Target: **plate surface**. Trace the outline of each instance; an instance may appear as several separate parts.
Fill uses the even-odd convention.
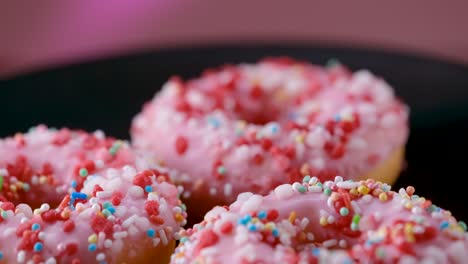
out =
[[[468,148],[468,67],[422,57],[378,51],[317,46],[277,45],[250,46],[236,45],[164,50],[100,60],[52,69],[16,77],[0,83],[0,91],[2,122],[0,129],[1,137],[20,131],[26,131],[30,126],[41,123],[57,127],[65,126],[89,130],[102,129],[108,134],[122,138],[128,138],[128,129],[132,118],[172,74],[189,77],[198,75],[203,69],[227,63],[252,62],[265,56],[286,55],[324,65],[329,58],[336,58],[354,70],[365,68],[384,78],[395,88],[396,92],[411,108],[411,134],[407,149],[407,167],[394,187],[414,185],[418,194],[429,198],[437,205],[450,210],[459,219],[468,220],[468,185],[464,183],[468,175],[467,169],[468,159],[466,152]]]

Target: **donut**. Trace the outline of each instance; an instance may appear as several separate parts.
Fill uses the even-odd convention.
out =
[[[392,191],[389,185],[371,179],[358,181],[345,180],[341,177],[337,177],[332,181],[321,182],[315,177],[306,176],[302,181],[278,186],[269,195],[263,196],[247,192],[240,194],[235,202],[228,207],[216,207],[206,214],[203,221],[187,231],[182,231],[179,245],[171,258],[172,264],[187,263],[289,263],[398,263],[402,264],[419,263],[465,263],[468,258],[468,239],[467,226],[463,221],[457,222],[450,212],[436,206],[429,200],[414,194],[414,187],[401,188],[398,192]]]
[[[168,171],[152,169],[139,172],[133,167],[126,166],[120,169],[108,169],[101,173],[92,175],[86,178],[81,191],[66,195],[58,207],[52,208],[47,204],[43,204],[40,208],[33,210],[26,204],[15,205],[10,202],[0,202],[0,263],[43,263],[47,264],[62,263],[168,263],[175,246],[175,240],[181,227],[186,221],[185,207],[180,201],[178,188],[169,181]]]
[[[139,159],[127,142],[108,137],[100,130],[92,133],[64,128],[59,130],[49,129],[43,124],[30,129],[26,134],[18,133],[12,137],[0,140],[0,201],[9,201],[15,204],[25,203],[34,208],[39,206],[43,203],[47,203],[53,207],[59,204],[66,193],[80,190],[85,179],[90,175],[101,172],[107,168],[120,168],[126,165],[135,165]],[[141,158],[141,164],[145,158]]]
[[[286,58],[269,58],[254,64],[230,65],[206,72],[199,78],[184,81],[177,77],[171,78],[133,120],[131,129],[132,143],[135,148],[153,153],[164,161],[166,165],[182,172],[176,182],[184,187],[183,198],[189,209],[189,217],[201,217],[215,205],[230,204],[240,192],[250,191],[260,194],[266,194],[279,184],[296,182],[306,175],[316,176],[322,180],[332,179],[336,175],[343,175],[354,180],[371,178],[392,184],[402,167],[404,158],[404,149],[408,135],[408,108],[395,97],[392,88],[381,79],[364,70],[353,73],[340,64],[322,67]]]

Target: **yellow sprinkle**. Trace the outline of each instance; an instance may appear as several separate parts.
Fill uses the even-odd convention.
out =
[[[184,219],[183,215],[179,213],[178,212],[175,216],[175,220],[178,222],[182,222]]]
[[[36,215],[38,215],[42,213],[43,212],[39,209],[36,209],[32,212]]]
[[[306,236],[305,232],[300,232],[298,237],[300,241],[302,241],[306,240]]]
[[[368,194],[369,192],[370,191],[368,187],[364,185],[360,185],[362,186],[359,186],[357,190],[358,190],[358,192],[364,195]]]
[[[254,224],[259,222],[259,219],[256,217],[254,218],[253,219],[252,217],[251,222]]]
[[[88,243],[96,243],[98,238],[96,234],[93,234],[89,236],[88,239]]]
[[[297,143],[302,144],[304,143],[305,136],[302,134],[297,136],[296,137],[295,139]]]
[[[386,193],[383,192],[379,194],[379,199],[382,201],[387,201],[388,197]]]
[[[412,209],[413,206],[411,202],[406,202],[404,206],[405,206],[406,209]]]
[[[350,194],[354,195],[358,195],[358,190],[356,188],[352,188],[350,191]]]
[[[413,225],[409,223],[405,224],[404,230],[407,241],[413,243],[415,242],[415,238],[413,232]]]
[[[17,191],[17,187],[14,185],[10,185],[10,189],[12,192],[16,192]]]
[[[40,176],[39,181],[40,184],[46,184],[47,182],[47,177],[45,176]]]
[[[24,183],[20,181],[16,183],[17,188],[19,189],[23,189]]]
[[[303,164],[300,170],[301,174],[304,175],[308,175],[310,172],[310,168],[307,164]]]
[[[294,223],[294,222],[296,219],[297,213],[294,211],[292,211],[289,216],[288,219],[290,223]]]
[[[324,216],[320,217],[320,225],[322,226],[326,226],[328,223],[326,217],[322,217]]]
[[[69,218],[71,214],[69,210],[63,210],[61,213],[61,217],[62,217],[66,219],[67,219]]]
[[[269,231],[273,230],[275,226],[273,222],[269,222],[265,224],[264,227],[265,229]]]

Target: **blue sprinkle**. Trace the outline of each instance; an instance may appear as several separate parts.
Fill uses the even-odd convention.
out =
[[[279,232],[278,229],[274,229],[272,230],[272,234],[274,237],[278,237],[279,236]]]
[[[0,250],[0,260],[4,259],[3,258],[3,254]]]
[[[145,187],[145,191],[149,193],[153,191],[153,190],[152,186],[148,185],[146,186]]]
[[[247,222],[248,224],[251,220],[251,216],[249,215],[244,216],[243,218],[239,219],[238,223],[243,225],[247,225]]]
[[[35,243],[34,247],[34,251],[39,252],[43,249],[43,244],[39,242]]]
[[[275,123],[271,125],[270,130],[271,128],[271,133],[275,134],[279,132],[279,125]]]
[[[208,123],[215,128],[217,128],[221,125],[219,120],[213,117],[208,117]]]
[[[449,227],[449,222],[447,221],[442,221],[440,225],[440,229],[443,230]]]
[[[150,237],[154,237],[155,235],[155,230],[151,228],[147,230],[147,235]]]
[[[71,195],[71,199],[75,200],[76,199],[87,199],[87,195],[85,193],[77,192],[72,192]]]
[[[77,181],[76,180],[72,180],[71,182],[71,186],[72,188],[76,188],[77,186]]]
[[[313,256],[319,256],[320,252],[320,249],[318,248],[313,248],[312,251]]]
[[[89,245],[88,248],[89,251],[94,251],[98,248],[97,247],[95,243],[93,243]]]
[[[339,122],[341,120],[341,116],[339,115],[335,115],[334,119],[336,121],[334,122]]]
[[[254,232],[258,229],[257,228],[254,224],[249,224],[248,227],[249,231]]]
[[[40,224],[36,223],[34,223],[31,227],[32,231],[36,231],[40,229],[41,228]]]
[[[106,209],[112,214],[114,214],[116,210],[114,207],[110,207]]]
[[[257,215],[257,216],[259,219],[263,219],[267,217],[267,212],[265,211],[260,211]]]

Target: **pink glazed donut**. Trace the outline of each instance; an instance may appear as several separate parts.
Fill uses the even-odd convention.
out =
[[[136,165],[137,161],[136,155],[126,142],[106,137],[102,131],[97,131],[93,133],[89,133],[82,131],[74,131],[64,128],[59,130],[49,129],[43,125],[31,128],[29,132],[24,134],[18,133],[14,136],[0,140],[0,201],[9,201],[15,204],[25,203],[34,208],[39,206],[43,203],[49,203],[52,207],[58,205],[67,193],[80,190],[84,181],[88,176],[102,171],[107,168],[120,168],[126,165]]]
[[[322,183],[315,177],[305,177],[302,182],[280,185],[270,194],[266,196],[243,193],[238,196],[237,201],[227,207],[217,207],[207,213],[203,222],[182,233],[181,242],[171,258],[171,264],[194,263],[209,263],[213,264],[230,263],[252,264],[257,263],[285,263],[289,264],[310,263],[396,263],[402,264],[421,263],[466,263],[468,256],[468,236],[466,223],[457,222],[450,212],[433,205],[430,201],[414,194],[414,187],[409,187],[395,192],[390,190],[390,186],[373,180],[359,181],[345,181],[340,177]]]
[[[131,133],[134,146],[138,149],[152,152],[169,166],[187,175],[175,180],[185,187],[184,197],[189,210],[189,217],[200,217],[215,205],[227,204],[233,201],[239,192],[248,191],[265,194],[280,184],[294,182],[306,175],[316,176],[323,181],[338,175],[344,175],[350,179],[374,178],[391,184],[400,172],[404,158],[404,148],[408,134],[408,108],[396,99],[390,86],[367,71],[350,72],[339,64],[325,68],[284,58],[263,60],[257,64],[241,64],[237,66],[227,66],[218,70],[208,71],[199,78],[184,82],[178,78],[170,79],[155,97],[143,107],[143,111],[134,118]]]
[[[179,192],[175,185],[170,184],[167,170],[146,170],[138,173],[133,167],[127,166],[120,169],[109,169],[86,178],[81,192],[74,192],[65,196],[58,208],[51,208],[47,203],[33,211],[27,204],[15,205],[9,202],[0,202],[0,263],[43,263],[47,264],[64,263],[80,264],[89,263],[168,263],[175,246],[175,240],[180,229],[186,222],[185,208],[179,199]]]

